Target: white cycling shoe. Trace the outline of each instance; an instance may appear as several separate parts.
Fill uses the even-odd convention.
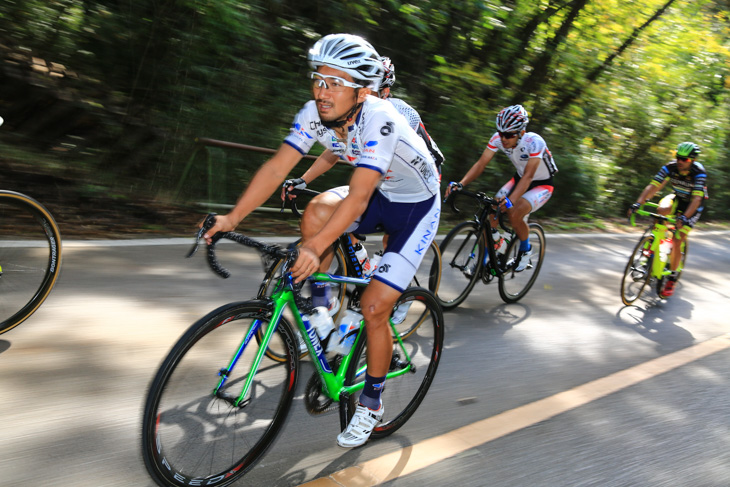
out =
[[[337,436],[337,443],[340,447],[347,448],[352,448],[360,446],[366,443],[370,436],[373,430],[382,419],[384,410],[384,406],[381,404],[379,410],[374,411],[358,403],[356,411],[346,429]]]
[[[526,269],[530,263],[530,259],[532,255],[532,246],[530,249],[524,252],[520,252],[520,257],[515,268],[515,272],[520,272]]]

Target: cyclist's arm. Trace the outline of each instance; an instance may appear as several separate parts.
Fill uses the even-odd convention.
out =
[[[315,179],[332,168],[336,164],[339,159],[338,156],[333,153],[327,148],[315,161],[300,178],[304,181],[305,186],[308,186]],[[282,201],[287,197],[286,192],[294,190],[294,185],[290,185],[285,188],[282,188],[281,197]],[[288,194],[289,199],[293,199],[297,196],[293,194]]]
[[[261,166],[244,191],[233,209],[227,215],[219,215],[214,226],[208,231],[204,237],[209,244],[210,237],[220,231],[231,231],[256,208],[265,202],[280,186],[290,172],[296,165],[302,157],[301,153],[288,144],[283,143],[274,156]]]
[[[318,157],[312,165],[302,176],[302,177],[308,185],[315,179],[329,170],[337,163],[339,157],[331,151],[327,149]]]
[[[464,186],[476,180],[482,173],[494,156],[495,152],[487,148],[486,148],[480,157],[459,182]],[[447,187],[444,197],[448,197],[451,191],[451,187]]]
[[[687,219],[691,219],[695,214],[697,210],[700,206],[704,197],[699,195],[694,195],[691,200],[689,204],[683,214]]]
[[[656,193],[665,187],[668,181],[669,180],[665,180],[661,183],[656,182],[658,181],[653,181],[646,186],[639,197],[636,201],[637,203],[642,204],[654,197]]]
[[[366,210],[371,197],[382,177],[381,173],[372,169],[360,167],[355,169],[350,182],[349,194],[339,205],[323,228],[316,234],[301,245],[299,257],[292,269],[292,273],[297,283],[315,272],[319,266],[319,256]]]

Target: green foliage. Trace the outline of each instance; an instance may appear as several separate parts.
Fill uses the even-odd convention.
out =
[[[321,0],[8,0],[0,3],[0,44],[10,51],[27,53],[68,66],[82,76],[72,88],[80,93],[88,110],[103,114],[93,137],[89,136],[86,162],[97,165],[105,185],[142,187],[151,194],[172,195],[182,181],[185,199],[207,198],[208,160],[213,164],[215,195],[219,201],[232,202],[264,157],[225,149],[195,155],[192,171],[182,179],[198,136],[277,148],[294,116],[310,95],[305,81],[307,49],[323,34],[347,31],[363,35],[398,66],[395,93],[416,107],[447,158],[443,180],[459,179],[479,157],[494,129],[494,116],[506,104],[523,103],[532,115],[531,129],[545,138],[559,166],[554,197],[542,211],[546,216],[585,213],[604,217],[623,212],[663,163],[671,159],[678,141],[693,140],[702,146],[702,158],[710,173],[707,217],[730,218],[730,102],[730,23],[726,1],[645,0],[638,2],[570,0],[519,2],[512,0],[360,0],[344,2]],[[513,173],[504,157],[497,157],[476,185],[495,192]],[[344,169],[323,178],[322,184],[344,184],[348,173]],[[1,109],[12,105],[0,95]],[[305,161],[295,172],[304,172]]]

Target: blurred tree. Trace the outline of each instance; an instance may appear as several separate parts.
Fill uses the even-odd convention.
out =
[[[447,157],[443,179],[459,178],[476,160],[494,129],[494,115],[505,105],[522,102],[532,115],[530,128],[546,138],[561,170],[556,177],[556,192],[544,215],[592,212],[595,216],[619,214],[682,140],[694,140],[703,147],[702,159],[711,174],[707,217],[730,218],[730,191],[724,183],[730,176],[730,102],[730,5],[727,0],[621,2],[617,0],[540,0],[532,3],[513,0],[356,0],[345,2],[324,0],[8,0],[0,4],[0,48],[4,54],[3,79],[26,84],[35,101],[17,95],[18,88],[0,95],[0,110],[29,116],[49,113],[49,99],[66,100],[67,134],[85,149],[69,155],[95,167],[102,184],[155,194],[169,194],[176,186],[200,136],[270,147],[279,146],[295,113],[310,96],[305,78],[307,49],[323,34],[347,31],[365,36],[398,67],[395,94],[414,104]],[[217,193],[222,201],[231,201],[263,158],[250,153],[215,152]],[[500,156],[477,185],[495,191],[513,171],[509,163]],[[79,76],[56,79],[36,68],[32,77],[17,74],[34,62],[31,57],[62,65]],[[198,156],[184,197],[194,199],[205,196],[205,165]],[[341,183],[347,171],[323,178],[322,185]],[[59,138],[60,128],[42,132],[50,139]],[[41,132],[23,130],[31,139]]]

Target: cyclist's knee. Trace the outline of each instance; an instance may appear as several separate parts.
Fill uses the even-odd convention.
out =
[[[366,322],[376,324],[387,324],[387,321],[400,294],[400,292],[379,281],[373,280],[363,294],[361,300],[361,311]]]
[[[330,193],[322,193],[311,200],[302,216],[301,227],[302,236],[306,238],[311,237],[319,231],[329,219],[339,204],[342,200],[338,197]]]

